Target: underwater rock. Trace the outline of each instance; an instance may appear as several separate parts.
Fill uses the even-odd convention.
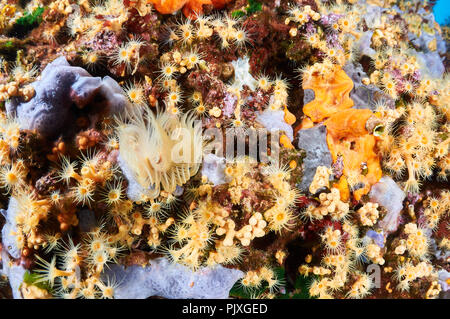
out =
[[[366,14],[363,15],[364,20],[370,29],[374,28],[378,28],[381,24],[381,14],[383,9],[382,8],[378,6],[368,5]]]
[[[12,224],[16,224],[16,220],[15,220],[17,212],[18,207],[18,203],[14,196],[11,196],[9,201],[7,210],[6,211],[6,222]]]
[[[376,51],[370,47],[371,43],[371,39],[373,35],[373,31],[369,30],[363,33],[363,34],[360,38],[357,45],[361,56],[365,55],[373,58],[376,53]]]
[[[284,121],[285,114],[282,110],[274,111],[268,109],[263,112],[258,114],[256,118],[256,121],[263,125],[267,130],[272,131],[284,131],[290,140],[293,141],[293,130],[291,126]]]
[[[399,15],[400,13],[400,15],[404,13],[398,6],[399,5],[394,4],[396,5],[394,5],[389,9],[396,11]]]
[[[107,109],[109,112],[109,114],[120,114],[129,106],[129,102],[125,96],[124,97],[124,92],[121,86],[112,78],[108,76],[104,76],[102,80],[102,84],[100,88],[100,95],[106,98],[106,102],[103,102],[107,104]]]
[[[409,31],[408,36],[411,42],[417,47],[426,52],[428,52],[429,51],[428,44],[435,39],[435,38],[434,34],[431,34],[427,32],[422,32],[419,38],[415,33],[410,32]]]
[[[446,54],[447,50],[447,44],[445,40],[444,40],[440,34],[438,34],[436,35],[437,45],[437,51],[438,53],[443,55]]]
[[[9,201],[8,208],[5,214],[6,222],[2,229],[2,244],[13,258],[20,258],[21,254],[21,249],[17,245],[16,235],[13,234],[17,231],[17,227],[15,219],[18,209],[17,205],[17,200],[11,196]]]
[[[435,252],[433,254],[436,259],[444,261],[449,260],[450,256],[450,251],[448,250],[443,249],[438,246],[435,239],[433,238],[430,239],[430,243],[431,251]]]
[[[444,269],[438,271],[439,284],[441,285],[442,291],[446,292],[447,291],[448,291],[450,287],[449,283],[450,273]]]
[[[446,41],[442,37],[438,30],[435,27],[435,21],[433,13],[426,14],[426,12],[423,12],[422,17],[423,19],[428,20],[428,23],[424,23],[421,25],[420,36],[412,32],[408,32],[408,37],[412,43],[422,51],[426,53],[436,50],[440,54],[446,54]],[[432,43],[435,41],[435,44]]]
[[[314,100],[315,98],[314,90],[310,89],[305,89],[304,92],[303,104],[305,105],[310,102]]]
[[[175,191],[173,193],[174,196],[181,196],[184,192],[184,187],[177,185],[176,186]]]
[[[330,167],[332,163],[332,158],[326,140],[327,130],[324,125],[319,125],[311,128],[298,131],[298,148],[306,150],[306,156],[303,161],[303,177],[299,187],[301,191],[307,191],[314,177],[318,166],[323,166]]]
[[[6,251],[2,251],[1,256],[2,262],[2,266],[1,273],[8,277],[9,284],[11,288],[14,299],[23,299],[20,291],[20,287],[23,281],[24,273],[25,275],[26,269],[22,265],[18,265],[14,264],[10,265],[10,259]]]
[[[85,232],[89,232],[91,231],[96,227],[97,223],[94,212],[88,209],[81,209],[77,214],[79,222],[80,231]]]
[[[0,298],[12,298],[11,283],[15,298],[230,298],[243,300],[254,297],[287,298],[305,297],[318,299],[435,298],[450,297],[448,259],[450,192],[441,180],[448,179],[448,75],[442,75],[442,63],[448,64],[444,41],[450,41],[450,26],[439,26],[431,13],[435,1],[327,0],[264,1],[260,0],[144,0],[64,1],[35,8],[37,1],[1,1],[0,29],[9,37],[0,42],[0,103],[8,108],[0,112],[0,175],[2,227],[0,271],[11,278],[0,280]],[[26,27],[28,34],[16,34],[17,26]],[[392,178],[383,177],[383,167]]]
[[[235,110],[237,102],[237,97],[234,95],[227,92],[226,91],[223,101],[222,114],[227,117],[230,117],[233,113]]]
[[[125,177],[128,182],[127,195],[131,200],[136,201],[140,201],[144,197],[149,195],[146,189],[141,186],[135,178],[131,170],[126,163],[119,154],[117,158],[117,162]],[[184,188],[178,185],[173,193],[174,196],[180,196],[184,193]],[[149,189],[152,190],[154,189]]]
[[[239,88],[239,90],[242,90],[243,86],[243,85],[247,85],[250,89],[250,90],[254,91],[256,87],[257,83],[257,82],[250,73],[250,68],[249,59],[250,58],[246,57],[244,59],[240,58],[232,62],[232,64],[234,68],[234,81],[233,85],[237,85],[235,86]]]
[[[143,299],[152,296],[157,296],[174,299],[202,299],[206,298],[219,299],[223,299],[228,298],[230,290],[236,281],[243,277],[244,273],[239,270],[226,268],[219,265],[213,268],[205,267],[194,272],[189,268],[183,265],[170,263],[166,258],[158,258],[150,261],[151,265],[144,267],[137,265],[133,265],[126,268],[119,265],[113,265],[103,273],[104,276],[115,277],[120,284],[115,290],[114,298],[121,299]]]
[[[226,162],[225,158],[217,156],[213,154],[208,154],[203,158],[202,170],[201,172],[203,176],[206,176],[210,182],[211,182],[216,186],[222,184],[227,183],[226,177],[224,171],[226,166]]]
[[[402,189],[396,184],[394,180],[388,176],[383,176],[379,181],[379,182],[372,186],[371,190],[369,194],[370,200],[377,203],[385,208],[387,212],[386,216],[379,222],[379,226],[388,234],[396,231],[399,225],[399,221],[400,213],[403,208],[403,201],[406,195]]]
[[[430,52],[426,53],[422,52],[416,52],[415,54],[417,58],[418,62],[420,66],[421,73],[428,75],[433,78],[441,78],[445,71],[445,67],[443,63],[441,58],[437,52]]]
[[[117,162],[125,177],[128,182],[127,194],[128,198],[134,201],[140,201],[145,194],[147,193],[145,189],[140,185],[134,177],[134,176],[131,170],[126,163],[119,154],[117,158]]]
[[[384,238],[383,231],[379,232],[372,230],[371,229],[367,231],[366,236],[366,237],[371,238],[374,242],[374,243],[378,245],[379,247],[384,248]]]
[[[20,258],[21,254],[21,250],[17,245],[16,235],[12,235],[17,232],[17,226],[6,222],[2,229],[2,244],[13,258]]]
[[[354,102],[354,108],[359,109],[369,109],[375,112],[377,101],[383,100],[385,104],[395,109],[395,102],[379,88],[372,84],[368,85],[364,85],[362,82],[362,78],[368,78],[368,76],[363,70],[362,65],[358,63],[356,64],[349,64],[345,65],[343,69],[346,73],[352,80],[354,84],[354,88],[350,93],[350,97]]]
[[[108,76],[103,78],[93,77],[83,68],[70,66],[65,57],[61,56],[46,66],[42,73],[40,80],[32,83],[36,95],[27,102],[22,103],[15,98],[6,104],[8,115],[17,116],[21,129],[34,130],[46,136],[53,137],[64,132],[68,132],[75,122],[76,108],[81,109],[90,103],[100,106],[98,111],[106,110],[110,114],[122,112],[126,107],[128,102],[117,82]]]

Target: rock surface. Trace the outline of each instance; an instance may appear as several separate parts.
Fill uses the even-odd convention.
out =
[[[52,137],[69,132],[74,125],[77,111],[89,104],[93,104],[104,112],[112,114],[123,112],[127,106],[128,102],[121,88],[116,81],[107,76],[103,78],[91,76],[87,71],[80,67],[70,66],[65,57],[61,56],[46,66],[41,75],[41,79],[32,83],[36,95],[27,102],[22,103],[16,98],[12,99],[6,105],[8,116],[17,116],[21,129],[34,130],[46,136]]]
[[[372,186],[371,190],[369,194],[370,200],[377,203],[385,208],[387,212],[386,216],[379,222],[379,226],[388,234],[396,231],[399,225],[399,221],[400,213],[403,208],[403,201],[406,196],[403,190],[397,185],[393,179],[387,176],[383,176],[379,181],[379,182]]]
[[[113,265],[105,271],[104,276],[113,276],[120,284],[115,290],[114,298],[121,299],[143,299],[152,296],[157,296],[174,299],[223,299],[228,298],[230,290],[236,281],[243,277],[243,272],[239,270],[225,268],[219,265],[213,268],[202,268],[194,272],[188,267],[178,264],[172,264],[165,258],[158,258],[150,261],[150,266],[143,267],[139,265],[133,265],[126,268],[120,265]]]
[[[256,88],[257,82],[250,73],[250,68],[249,59],[250,58],[247,57],[243,58],[239,58],[236,60],[231,62],[234,68],[234,83],[232,83],[242,91],[243,85],[247,85],[253,92]]]
[[[210,182],[212,182],[215,186],[226,183],[227,181],[224,171],[225,170],[226,162],[225,158],[217,156],[213,154],[208,154],[203,158],[202,170],[201,172],[203,176],[206,176]]]
[[[318,166],[323,166],[330,167],[332,163],[332,158],[326,140],[327,129],[323,124],[312,128],[300,130],[298,133],[299,142],[298,143],[298,148],[306,150],[306,156],[303,161],[303,177],[299,187],[301,191],[307,191],[312,181]]]
[[[8,277],[9,284],[11,288],[14,299],[23,299],[19,288],[23,281],[24,273],[25,275],[26,269],[22,265],[18,265],[14,264],[10,265],[10,259],[6,251],[2,251],[1,255],[2,259],[2,266],[1,273],[7,277]]]
[[[375,50],[371,48],[371,39],[373,35],[373,31],[369,30],[365,31],[361,37],[358,42],[358,46],[359,50],[361,56],[365,55],[373,58],[375,56],[376,52]]]
[[[310,89],[305,89],[304,92],[303,104],[305,105],[310,102],[314,100],[315,99],[315,95],[314,90]]]
[[[20,258],[21,254],[21,250],[17,245],[17,241],[15,233],[17,230],[17,224],[15,220],[16,216],[18,212],[18,204],[16,199],[12,195],[9,201],[7,210],[2,210],[2,214],[6,215],[6,222],[2,229],[2,245],[13,258]]]
[[[147,193],[145,189],[138,183],[133,174],[131,170],[126,163],[119,154],[118,159],[117,157],[117,162],[125,177],[128,182],[127,193],[127,197],[132,200],[135,201],[139,201],[143,199],[141,198],[147,194]]]
[[[422,74],[429,76],[433,78],[441,78],[445,71],[445,67],[440,56],[437,52],[430,52],[426,53],[422,52],[416,52],[416,56],[420,66],[420,70]]]
[[[284,113],[282,110],[274,111],[268,109],[256,116],[256,121],[263,125],[268,131],[284,131],[288,138],[293,142],[293,130],[291,126],[285,122],[284,117]]]
[[[96,217],[94,212],[88,209],[81,209],[77,214],[79,221],[79,225],[80,231],[85,232],[90,232],[94,230],[97,225]]]
[[[381,90],[374,85],[365,85],[362,83],[362,79],[369,76],[363,71],[363,67],[359,64],[349,64],[345,65],[343,69],[346,73],[352,80],[354,84],[354,87],[350,93],[350,97],[354,102],[354,108],[359,109],[369,109],[375,112],[377,102],[382,101],[388,106],[395,108],[395,104],[393,100]]]

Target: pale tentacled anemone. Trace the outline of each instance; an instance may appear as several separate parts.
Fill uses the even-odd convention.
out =
[[[192,113],[174,115],[166,111],[157,110],[156,115],[149,109],[129,111],[124,119],[117,119],[118,124],[116,128],[119,145],[120,156],[125,161],[135,180],[140,186],[149,191],[145,194],[151,198],[155,198],[159,195],[161,190],[171,193],[175,191],[177,185],[183,185],[198,171],[202,158],[203,143],[201,123],[196,121]]]

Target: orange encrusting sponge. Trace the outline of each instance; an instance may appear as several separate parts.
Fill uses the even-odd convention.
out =
[[[382,174],[379,157],[374,150],[376,142],[376,138],[366,130],[365,125],[368,119],[372,116],[372,112],[367,109],[349,109],[337,113],[333,115],[323,123],[327,126],[327,142],[334,163],[340,154],[343,158],[343,174],[347,179],[348,183],[353,187],[359,183],[363,186],[357,189],[353,192],[354,198],[358,200],[370,191],[371,186],[377,182],[381,178]],[[365,162],[366,168],[362,167]]]
[[[354,104],[353,100],[350,97],[350,92],[353,88],[353,82],[339,65],[334,65],[333,69],[330,71],[330,75],[325,78],[319,75],[315,74],[308,78],[303,78],[303,89],[313,89],[315,96],[314,100],[304,105],[303,110],[304,114],[311,118],[312,121],[316,123],[321,121],[340,111],[351,108]]]

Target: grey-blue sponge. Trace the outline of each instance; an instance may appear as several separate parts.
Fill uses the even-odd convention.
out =
[[[89,104],[94,104],[94,109],[89,112],[101,112],[109,115],[122,113],[129,103],[121,88],[115,80],[107,76],[103,78],[93,77],[83,68],[70,65],[63,55],[48,64],[41,74],[41,78],[31,84],[35,91],[34,97],[27,102],[22,102],[15,97],[6,103],[6,108],[8,115],[17,117],[20,124],[21,129],[34,130],[43,135],[53,137],[70,131],[75,122],[77,109],[83,109]]]

